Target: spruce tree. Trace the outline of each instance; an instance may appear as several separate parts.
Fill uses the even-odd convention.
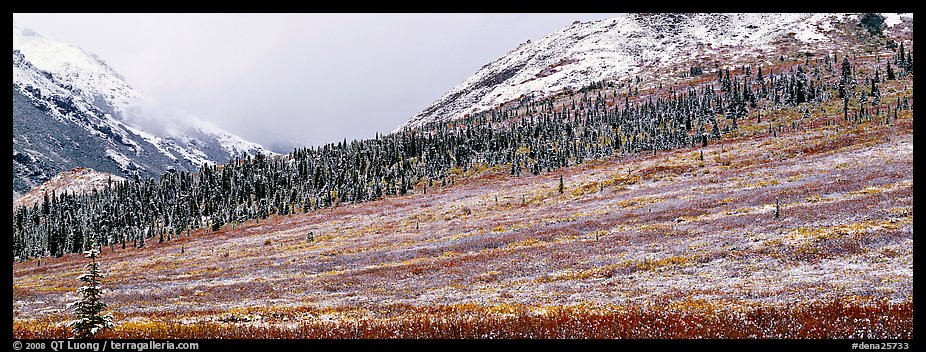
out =
[[[101,284],[101,280],[105,277],[100,271],[98,263],[95,260],[99,251],[91,249],[83,253],[91,260],[90,264],[86,265],[87,273],[80,275],[77,279],[85,284],[76,291],[83,298],[70,304],[69,308],[73,309],[78,318],[67,325],[74,331],[76,338],[85,339],[93,338],[99,332],[113,327],[113,318],[111,314],[102,314],[107,305],[99,299],[102,293]]]

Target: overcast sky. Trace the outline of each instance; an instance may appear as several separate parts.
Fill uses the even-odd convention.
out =
[[[49,37],[97,54],[149,100],[199,116],[231,132],[280,152],[289,152],[294,145],[319,145],[331,142],[374,137],[376,132],[388,133],[481,68],[528,39],[537,40],[578,20],[584,21],[615,17],[620,14],[543,14],[14,14],[15,22]]]

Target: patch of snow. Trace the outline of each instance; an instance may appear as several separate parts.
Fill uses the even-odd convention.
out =
[[[882,13],[881,15],[885,17],[885,21],[884,22],[887,27],[893,27],[894,25],[902,23],[904,18],[912,20],[914,14],[910,13]]]
[[[121,170],[125,171],[129,170],[128,166],[132,163],[126,156],[119,152],[112,149],[106,149],[105,153],[107,156],[118,164]]]

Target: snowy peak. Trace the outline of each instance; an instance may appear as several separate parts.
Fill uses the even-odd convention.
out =
[[[846,14],[802,14],[798,13],[776,14],[765,13],[751,14],[684,14],[659,13],[655,14],[629,14],[616,18],[587,22],[576,22],[539,40],[525,42],[504,56],[482,67],[479,71],[446,94],[397,129],[420,126],[428,122],[451,120],[493,108],[501,104],[527,96],[545,96],[571,88],[578,88],[605,80],[620,80],[656,70],[683,66],[700,59],[721,57],[728,63],[752,62],[773,50],[778,43],[785,41],[798,44],[817,44],[829,40],[835,23],[852,17]],[[902,21],[898,18],[885,16],[888,24]]]
[[[155,106],[125,82],[121,76],[99,58],[79,48],[50,39],[13,23],[13,48],[14,192],[24,192],[48,180],[57,173],[77,167],[87,167],[127,177],[156,177],[169,170],[194,170],[204,164],[223,163],[246,154],[262,153],[273,154],[268,149],[239,137],[194,116]]]
[[[18,51],[28,62],[46,78],[66,86],[71,93],[81,97],[84,101],[92,102],[103,111],[111,110],[114,116],[121,119],[129,107],[141,103],[140,95],[125,82],[115,71],[94,55],[85,52],[79,48],[49,39],[34,31],[13,24],[13,47],[14,53]],[[24,85],[43,86],[42,82],[38,82],[31,77],[14,69],[14,82]]]

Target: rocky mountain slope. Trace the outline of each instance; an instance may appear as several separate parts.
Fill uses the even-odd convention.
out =
[[[192,170],[206,163],[220,163],[245,153],[272,153],[266,148],[243,139],[193,116],[165,117],[146,111],[144,98],[99,58],[76,47],[53,40],[13,23],[13,181],[14,195],[27,191],[50,179],[60,172],[77,167],[86,167],[127,177],[155,177],[171,169]]]
[[[397,129],[419,126],[428,122],[458,119],[527,96],[542,97],[568,89],[577,89],[605,80],[618,80],[654,73],[658,70],[672,67],[686,71],[701,61],[720,59],[726,64],[755,63],[767,64],[779,57],[770,55],[785,42],[818,50],[825,47],[833,47],[837,27],[845,23],[858,23],[859,14],[774,14],[768,13],[746,14],[660,14],[630,14],[617,18],[588,22],[575,22],[571,25],[534,42],[528,40],[502,57],[488,64]],[[904,24],[912,32],[912,14],[884,14],[886,28]]]

